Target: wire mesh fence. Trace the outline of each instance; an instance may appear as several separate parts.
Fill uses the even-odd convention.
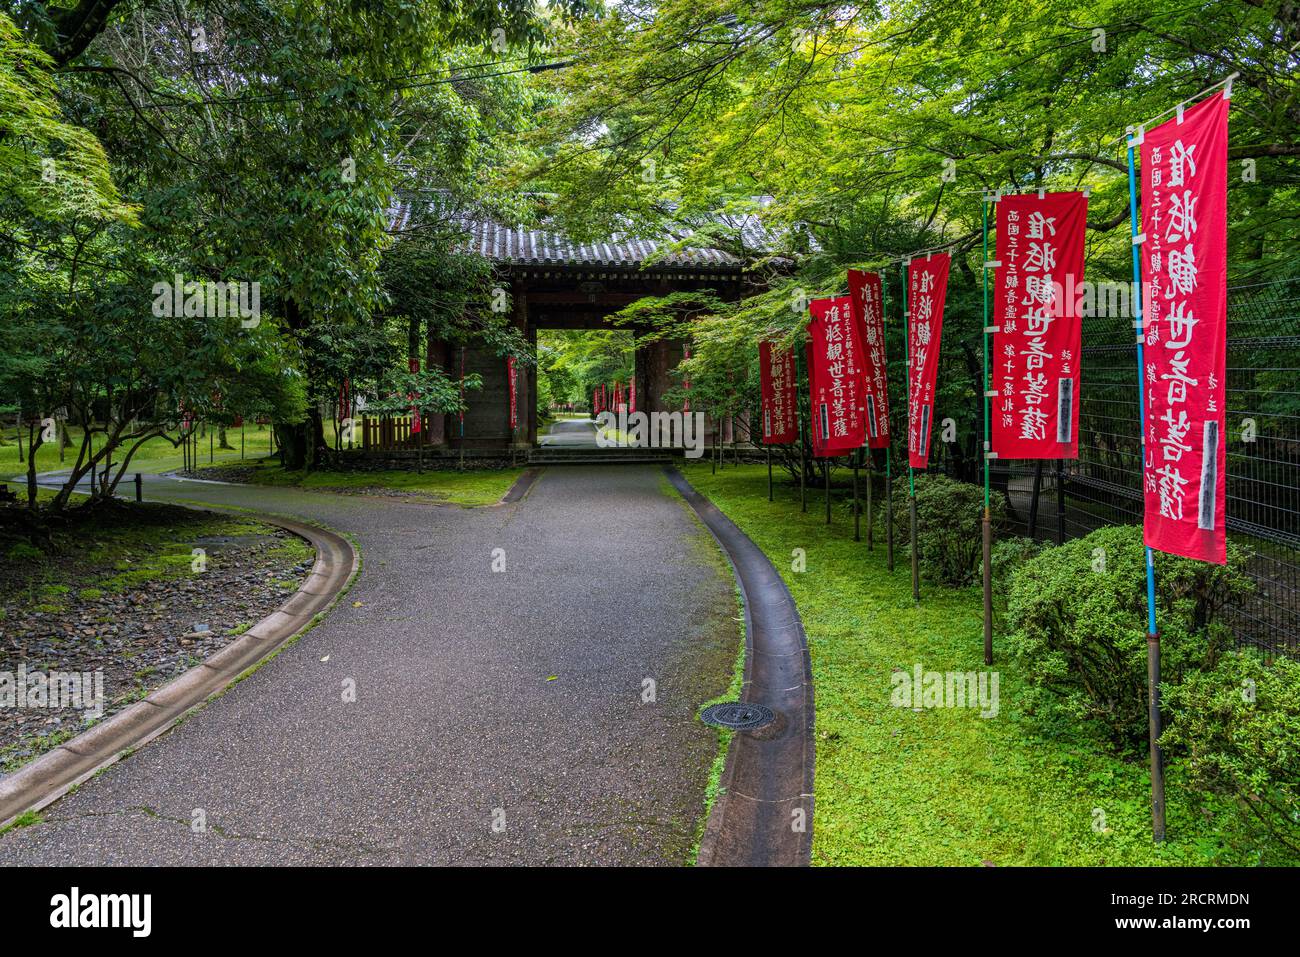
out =
[[[1239,643],[1290,654],[1300,654],[1300,277],[1228,288],[1227,424],[1227,529],[1229,538],[1251,554],[1247,569],[1257,586],[1252,598],[1226,615]],[[1141,524],[1143,511],[1136,359],[1131,329],[1113,318],[1083,320],[1078,461],[994,461],[990,483],[1005,495],[1012,533],[1058,543],[1111,524]],[[948,449],[939,467],[955,477],[971,478],[971,450]]]

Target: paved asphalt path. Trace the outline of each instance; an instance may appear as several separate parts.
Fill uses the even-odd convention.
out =
[[[568,447],[591,448],[597,447],[597,429],[594,419],[562,419],[552,422],[545,435],[540,437],[540,444],[544,447]]]
[[[43,822],[0,836],[0,864],[680,864],[695,842],[717,735],[697,721],[696,708],[727,686],[739,644],[732,576],[713,541],[668,488],[659,469],[647,465],[549,468],[517,505],[464,509],[342,495],[148,478],[146,498],[236,505],[313,520],[351,534],[362,550],[363,568],[354,586],[324,621],[266,665],[172,730],[45,810]],[[644,678],[656,681],[655,703],[642,703]],[[491,572],[494,548],[504,549],[505,572]],[[356,702],[342,702],[346,679],[355,680]],[[206,816],[206,833],[190,827],[200,809]]]

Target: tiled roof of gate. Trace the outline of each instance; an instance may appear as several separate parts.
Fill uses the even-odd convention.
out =
[[[466,221],[469,249],[495,261],[512,264],[539,266],[580,266],[626,268],[640,268],[647,260],[672,243],[618,236],[596,243],[575,245],[559,232],[518,226],[510,227],[487,221]],[[645,268],[653,269],[700,268],[740,269],[742,261],[730,252],[712,248],[696,249],[684,248],[665,253]],[[723,223],[735,230],[744,246],[757,250],[771,249],[773,241],[771,235],[754,216],[718,216]],[[403,203],[393,210],[390,219],[390,231],[401,232],[411,220],[411,207]]]

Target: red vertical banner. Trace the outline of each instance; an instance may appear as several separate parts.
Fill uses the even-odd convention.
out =
[[[338,412],[337,417],[340,421],[346,420],[351,414],[351,401],[350,380],[345,378],[339,390]]]
[[[850,296],[812,300],[809,307],[812,318],[809,324],[809,354],[811,427],[814,438],[814,453],[821,457],[833,456],[861,447],[865,440],[861,413],[861,351],[852,317]]]
[[[629,414],[635,413],[637,410],[636,378],[634,374],[629,383]]]
[[[815,421],[809,421],[808,439],[813,457],[821,457],[825,454],[822,449],[821,429],[814,427]],[[812,343],[805,343],[805,364],[811,396],[816,396],[816,391],[814,384],[814,352]],[[816,418],[815,411],[812,418]]]
[[[887,379],[887,360],[885,347],[882,280],[879,274],[848,269],[848,282],[855,326],[862,349],[863,414],[868,446],[873,449],[888,447],[889,442],[889,409]]]
[[[408,393],[408,399],[413,403],[411,407],[412,423],[411,431],[413,435],[421,433],[421,418],[419,410],[414,404],[415,396],[413,393]],[[414,374],[420,372],[420,360],[415,357],[408,358],[408,368],[410,373]]]
[[[797,438],[797,393],[794,354],[791,350],[778,347],[766,340],[759,343],[760,379],[762,406],[762,439],[764,444],[792,444]]]
[[[928,463],[943,315],[950,262],[949,253],[939,253],[913,259],[908,268],[909,416],[909,465],[914,468],[925,468]]]
[[[1218,92],[1146,134],[1141,147],[1143,322],[1144,363],[1142,387],[1145,391],[1144,539],[1154,549],[1219,564],[1226,563],[1226,290],[1228,97]]]
[[[516,360],[514,356],[508,356],[507,366],[509,393],[509,427],[512,432],[516,431],[518,424],[517,381],[517,371]]]
[[[994,272],[994,332],[990,360],[990,388],[998,394],[991,399],[991,449],[1002,459],[1074,459],[1078,458],[1079,368],[1081,345],[1080,289],[1083,283],[1087,200],[1081,192],[1006,195],[998,202],[996,217],[996,266]]]

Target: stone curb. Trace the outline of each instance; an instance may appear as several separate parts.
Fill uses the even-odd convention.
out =
[[[809,866],[811,859],[815,754],[813,683],[806,637],[796,605],[782,578],[763,551],[708,499],[696,491],[677,468],[665,468],[669,480],[716,539],[731,564],[745,603],[746,649],[741,700],[766,705],[778,714],[777,722],[751,732],[736,732],[731,740],[717,795],[701,841],[696,863],[701,866]]]
[[[169,729],[177,719],[228,688],[239,676],[302,632],[318,614],[328,610],[351,582],[360,567],[359,556],[349,541],[334,531],[289,519],[240,511],[239,515],[288,530],[311,542],[317,554],[311,574],[301,589],[276,610],[201,664],[195,666],[137,702],[27,764],[0,781],[0,828],[24,813],[46,807],[106,767]],[[228,511],[215,506],[200,510],[222,512]]]

